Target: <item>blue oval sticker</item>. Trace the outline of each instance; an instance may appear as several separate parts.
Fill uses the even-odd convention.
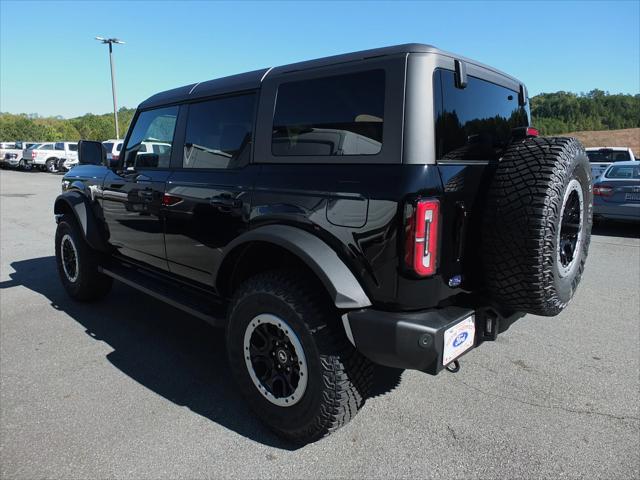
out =
[[[468,332],[462,332],[454,339],[453,343],[453,347],[457,347],[461,345],[466,340],[468,336]]]

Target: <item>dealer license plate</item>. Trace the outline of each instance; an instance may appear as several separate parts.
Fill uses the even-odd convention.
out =
[[[474,314],[470,316],[446,330],[444,334],[443,365],[447,365],[469,349],[473,347],[475,336],[475,319]]]

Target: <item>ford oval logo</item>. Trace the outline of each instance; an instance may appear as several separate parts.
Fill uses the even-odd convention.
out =
[[[457,347],[461,345],[466,340],[468,336],[468,332],[462,332],[454,339],[453,343],[453,347]]]

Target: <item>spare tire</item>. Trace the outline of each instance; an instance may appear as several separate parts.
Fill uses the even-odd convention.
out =
[[[486,286],[495,303],[510,310],[546,316],[555,316],[567,306],[580,282],[588,252],[592,222],[592,188],[589,162],[583,147],[575,138],[530,138],[513,143],[506,150],[491,181],[483,223],[482,241],[483,267]]]

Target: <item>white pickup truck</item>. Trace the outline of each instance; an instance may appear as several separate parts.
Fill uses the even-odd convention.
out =
[[[5,168],[3,167],[23,168],[24,166],[22,159],[24,149],[32,148],[38,145],[38,142],[28,141],[18,141],[14,142],[4,142],[0,143],[0,167]]]
[[[49,143],[45,142],[35,147],[23,150],[23,159],[26,164],[51,172],[58,172],[58,163],[64,163],[65,160],[77,161],[77,142],[61,142]]]

